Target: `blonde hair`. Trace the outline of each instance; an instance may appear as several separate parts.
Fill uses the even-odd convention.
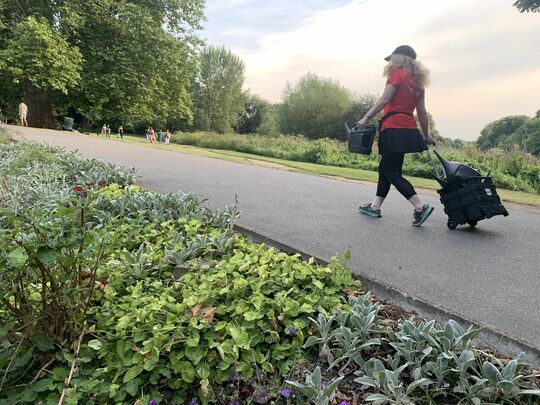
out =
[[[407,69],[412,72],[414,82],[418,86],[424,88],[428,86],[430,81],[429,70],[420,62],[415,60],[408,56],[396,54],[392,54],[389,63],[385,66],[383,76],[388,77],[394,69],[401,68]]]

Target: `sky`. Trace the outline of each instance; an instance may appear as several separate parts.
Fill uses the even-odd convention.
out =
[[[321,77],[336,79],[353,93],[381,95],[385,83],[382,72],[386,62],[382,60],[398,45],[407,44],[415,48],[419,59],[431,72],[431,84],[426,91],[426,104],[442,136],[470,140],[476,139],[485,125],[504,116],[521,114],[532,116],[540,109],[540,13],[521,14],[512,6],[513,0],[219,0],[207,0],[206,21],[201,35],[209,45],[224,46],[243,59],[246,67],[245,88],[272,102],[279,102],[288,81],[293,85],[306,73],[311,72]]]

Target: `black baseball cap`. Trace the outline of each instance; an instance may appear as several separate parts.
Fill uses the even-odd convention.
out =
[[[392,55],[395,54],[401,55],[408,56],[415,60],[417,56],[416,53],[412,47],[408,45],[401,45],[396,48],[392,53],[392,54],[384,58],[387,61],[389,61]]]

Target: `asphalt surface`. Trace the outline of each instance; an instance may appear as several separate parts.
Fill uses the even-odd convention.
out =
[[[190,192],[208,199],[210,207],[219,208],[231,203],[238,196],[241,212],[239,225],[311,255],[327,260],[336,254],[351,250],[352,258],[349,263],[354,272],[398,290],[406,295],[419,298],[439,308],[540,349],[540,214],[511,207],[509,217],[497,217],[480,222],[477,228],[460,227],[454,231],[447,230],[443,207],[435,196],[421,196],[426,202],[435,206],[435,211],[422,228],[411,227],[412,209],[397,191],[392,190],[384,205],[382,219],[373,219],[357,213],[357,205],[370,201],[375,192],[375,185],[332,179],[184,154],[64,132],[18,128],[27,139],[45,141],[73,150],[77,149],[85,156],[138,168],[142,177],[139,184],[162,193],[181,191]]]

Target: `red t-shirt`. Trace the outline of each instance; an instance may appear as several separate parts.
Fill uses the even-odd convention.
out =
[[[387,80],[387,84],[391,84],[398,87],[391,101],[384,107],[383,114],[386,114],[391,111],[396,111],[408,113],[413,113],[416,107],[417,102],[424,95],[424,89],[417,86],[414,82],[412,74],[410,70],[401,68],[397,68],[392,71]],[[402,128],[413,129],[417,128],[416,122],[413,116],[402,114],[396,114],[386,119],[382,125],[381,132],[387,128]]]

